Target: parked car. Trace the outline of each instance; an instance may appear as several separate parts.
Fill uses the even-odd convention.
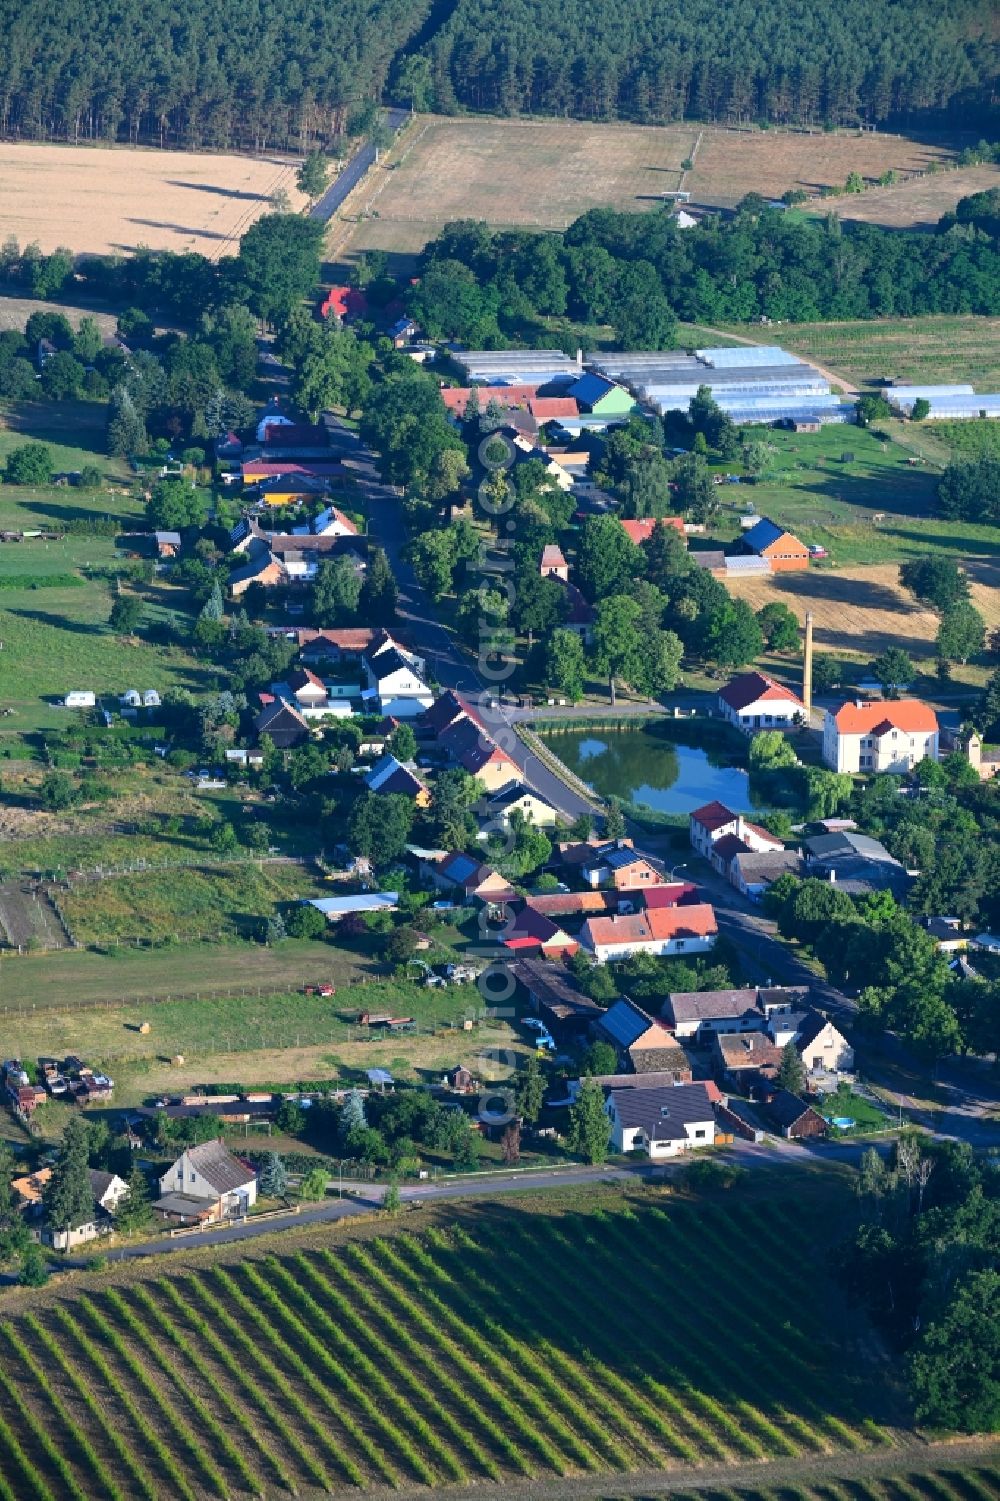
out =
[[[456,910],[456,904],[449,900],[439,900],[431,904],[431,911],[448,912]]]

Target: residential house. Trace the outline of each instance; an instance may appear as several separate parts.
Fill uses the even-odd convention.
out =
[[[536,910],[552,918],[582,919],[587,916],[608,914],[617,912],[619,899],[615,893],[588,890],[537,894],[530,894],[526,900]]]
[[[538,955],[550,959],[558,959],[576,953],[580,946],[578,941],[550,918],[530,904],[526,904],[509,919],[504,929],[498,936],[507,950],[516,955]]]
[[[367,677],[367,686],[362,696],[369,701],[377,701],[380,713],[402,719],[411,718],[431,707],[435,697],[423,677],[424,665],[422,660],[404,649],[386,633],[381,634],[363,655],[362,661]]]
[[[643,888],[642,899],[646,909],[670,908],[695,903],[700,899],[698,894],[699,888],[694,882],[679,880],[663,882],[654,886]]]
[[[293,749],[308,739],[310,732],[305,718],[291,705],[280,699],[272,699],[270,695],[261,695],[269,700],[255,718],[254,727],[259,741],[266,734],[278,750]]]
[[[513,812],[518,811],[525,820],[539,827],[550,828],[560,820],[559,811],[545,798],[519,780],[513,780],[485,799],[480,808],[480,813],[487,828],[494,828],[498,824],[507,825]]]
[[[774,1081],[781,1063],[783,1048],[778,1046],[764,1033],[757,1031],[744,1033],[715,1033],[712,1040],[713,1066],[722,1083],[749,1095],[761,1083]]]
[[[898,897],[905,895],[909,882],[905,867],[889,853],[878,839],[858,833],[845,832],[808,837],[803,843],[807,875],[835,882],[850,893],[855,894],[878,890],[888,890]]]
[[[42,1236],[56,1251],[67,1251],[113,1231],[113,1216],[128,1190],[126,1182],[117,1175],[93,1169],[87,1169],[94,1201],[92,1215],[77,1225],[67,1229],[43,1229]],[[29,1218],[41,1216],[45,1188],[52,1176],[52,1168],[44,1168],[28,1176],[14,1180],[12,1186],[19,1209]]]
[[[969,946],[970,938],[963,930],[961,919],[954,917],[935,917],[926,918],[923,925],[934,940],[937,951],[946,954],[953,954],[965,951]]]
[[[608,1042],[615,1048],[622,1068],[637,1075],[652,1072],[672,1074],[674,1083],[691,1077],[690,1064],[674,1035],[661,1021],[656,1020],[632,1001],[623,998],[612,1005],[596,1019],[593,1029],[596,1038]]]
[[[580,411],[599,416],[625,416],[635,409],[636,401],[625,388],[606,378],[594,373],[585,373],[568,387],[567,395],[576,401]]]
[[[660,956],[707,952],[714,946],[718,932],[714,911],[710,904],[698,904],[667,909],[656,909],[633,915],[589,918],[582,926],[581,941],[600,963],[644,953]]]
[[[547,544],[543,549],[540,562],[540,577],[554,577],[563,581],[568,581],[569,575],[569,569],[568,564],[561,550],[557,544]]]
[[[417,733],[426,737],[436,739],[458,720],[472,717],[466,703],[452,690],[447,690],[436,698],[430,708],[420,715],[415,726]]]
[[[685,538],[685,529],[683,517],[669,515],[661,518],[650,518],[631,520],[619,518],[620,524],[632,542],[638,546],[648,541],[652,535],[659,519],[665,527],[675,529],[681,536]]]
[[[404,316],[398,319],[388,330],[388,336],[396,349],[401,349],[413,341],[419,332],[419,326],[413,318]]]
[[[716,1139],[715,1101],[707,1083],[691,1083],[657,1088],[613,1088],[608,1093],[606,1105],[610,1126],[610,1144],[617,1153],[644,1152],[652,1161],[671,1158],[695,1147],[712,1145]]]
[[[365,777],[365,786],[372,792],[403,795],[411,799],[417,807],[426,808],[431,804],[431,792],[413,771],[390,754],[385,754]]]
[[[515,899],[516,893],[506,878],[492,867],[481,862],[474,856],[461,852],[452,852],[439,861],[426,861],[422,867],[438,889],[457,894],[463,902],[477,900],[491,906],[501,906]]]
[[[866,701],[859,700],[843,704],[838,710],[825,713],[822,758],[833,770],[850,774],[887,772],[907,773],[923,759],[939,759],[939,728],[936,714],[930,706],[913,699]]]
[[[575,418],[579,415],[579,407],[577,401],[571,396],[541,396],[535,395],[528,398],[528,410],[539,425]]]
[[[320,512],[312,519],[311,530],[314,535],[321,536],[359,536],[359,528],[340,510],[336,506],[330,505]]]
[[[768,888],[779,876],[787,872],[799,877],[803,874],[803,858],[799,852],[786,850],[757,853],[745,849],[735,853],[730,861],[727,874],[730,883],[744,896],[753,901],[760,901]]]
[[[252,584],[259,584],[265,588],[272,588],[285,581],[285,571],[283,566],[266,547],[252,555],[242,566],[230,573],[227,584],[231,599],[238,600]]]
[[[799,1053],[808,1072],[849,1072],[853,1070],[855,1057],[853,1048],[837,1027],[827,1018],[817,1011],[809,1010],[794,1039],[794,1045]]]
[[[283,628],[271,628],[268,634],[277,635],[283,639],[294,639],[299,647],[301,661],[360,659],[381,633],[369,627],[332,628],[320,629],[309,627],[299,627],[290,632]]]
[[[661,871],[650,857],[635,849],[630,839],[623,838],[598,844],[585,844],[577,847],[578,855],[571,849],[562,856],[567,863],[579,865],[581,877],[592,889],[608,885],[618,891],[637,891],[660,884]]]
[[[552,1037],[561,1042],[579,1041],[588,1033],[592,1023],[603,1015],[602,1008],[583,993],[565,968],[544,959],[520,955],[510,966],[511,973],[525,991],[531,1007],[547,1024]]]
[[[798,696],[765,674],[754,671],[736,676],[719,693],[718,699],[721,715],[738,729],[750,734],[766,729],[789,730],[806,721],[805,706]]]
[[[768,1030],[777,1018],[786,1019],[798,1013],[801,1018],[808,991],[794,987],[747,987],[706,992],[679,992],[668,995],[661,1012],[679,1040],[692,1040],[699,1044],[709,1042],[714,1033],[733,1033]]]
[[[567,492],[573,488],[574,479],[572,475],[548,450],[541,447],[532,438],[521,433],[514,428],[508,428],[503,430],[514,448],[517,462],[535,461],[541,464],[547,477],[561,489]]]
[[[338,323],[351,322],[368,318],[369,306],[367,298],[361,289],[347,286],[337,286],[330,288],[319,309],[321,319],[325,321],[331,319]]]
[[[330,485],[329,477],[303,472],[289,472],[289,465],[280,465],[281,473],[258,473],[254,479],[253,468],[262,469],[263,465],[255,466],[245,465],[246,483],[254,488],[246,493],[248,497],[274,507],[296,506],[328,497]]]
[[[488,793],[495,793],[520,779],[520,769],[516,763],[491,737],[480,720],[465,711],[437,736],[437,748],[451,761],[479,780]]]
[[[187,1147],[160,1179],[160,1197],[152,1206],[163,1220],[174,1223],[205,1219],[218,1220],[246,1214],[257,1199],[257,1174],[247,1163],[232,1154],[220,1139]]]
[[[689,815],[689,833],[691,844],[696,851],[711,861],[716,846],[723,838],[732,837],[739,845],[723,846],[723,863],[716,866],[724,875],[733,855],[743,850],[764,853],[784,850],[783,842],[765,829],[747,820],[742,814],[735,813],[717,800],[700,807]]]
[[[671,1024],[675,1038],[703,1043],[716,1033],[764,1032],[768,1018],[758,1003],[759,991],[752,987],[748,988],[702,992],[677,992],[668,995],[662,1009],[662,1015]]]
[[[772,572],[794,571],[809,568],[810,559],[809,550],[797,537],[763,516],[758,522],[744,533],[742,540],[747,551],[767,562]]]
[[[801,1099],[784,1089],[778,1089],[767,1101],[765,1109],[766,1116],[778,1134],[789,1139],[804,1139],[824,1136],[827,1132],[827,1123],[818,1112]]]
[[[179,531],[162,530],[153,532],[153,538],[157,557],[162,560],[170,560],[175,558],[181,553],[182,541]]]
[[[325,706],[328,700],[328,691],[324,681],[309,669],[301,667],[292,670],[287,679],[287,686],[296,707],[300,710]]]

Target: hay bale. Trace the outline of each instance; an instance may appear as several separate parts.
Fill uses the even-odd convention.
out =
[[[140,1024],[138,1031],[142,1035],[148,1035],[151,1031],[151,1025],[147,1020]]]
[[[183,1066],[185,1061],[184,1056],[179,1054],[173,1056],[171,1059],[172,1066]]]

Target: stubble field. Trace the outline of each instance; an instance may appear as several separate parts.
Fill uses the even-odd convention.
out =
[[[653,209],[662,203],[663,192],[684,188],[695,205],[730,208],[751,189],[773,197],[794,186],[813,192],[823,185],[842,184],[851,170],[873,178],[892,167],[904,177],[951,158],[949,150],[893,135],[786,131],[743,132],[686,124],[657,127],[572,122],[483,119],[429,119],[417,121],[379,167],[354,192],[331,231],[330,251],[349,260],[362,250],[378,248],[410,258],[450,220],[467,217],[502,226],[561,230],[587,209],[598,205],[633,210]],[[942,198],[941,213],[961,196],[960,174],[948,172],[927,179]],[[693,168],[685,174],[681,163],[693,159]]]
[[[63,245],[78,254],[120,253],[142,245],[159,250],[194,251],[211,256],[234,252],[237,241],[255,219],[268,210],[270,197],[282,187],[297,208],[303,202],[294,185],[295,163],[275,157],[257,158],[125,148],[104,148],[12,143],[0,146],[0,240],[14,236],[22,246],[35,241],[46,254]]]
[[[822,649],[873,656],[891,646],[900,646],[917,661],[934,656],[934,641],[939,625],[939,616],[919,604],[900,584],[897,564],[773,574],[760,578],[732,579],[726,584],[733,596],[747,601],[755,611],[776,600],[787,605],[802,622],[808,609],[813,613],[816,645]],[[1000,576],[995,561],[971,558],[965,563],[972,579],[972,601],[983,615],[990,630],[1000,623]]]

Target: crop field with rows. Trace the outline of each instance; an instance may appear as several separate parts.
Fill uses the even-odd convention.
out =
[[[800,1195],[745,1193],[724,1202],[599,1193],[483,1207],[421,1231],[322,1239],[272,1256],[202,1259],[161,1273],[146,1265],[29,1296],[4,1322],[0,1353],[0,1498],[219,1498],[499,1482],[555,1483],[574,1476],[619,1474],[676,1467],[696,1474],[701,1466],[820,1463],[832,1456],[891,1464],[904,1437],[893,1373],[867,1326],[857,1325],[824,1275],[825,1251],[814,1242],[824,1214],[804,1214]],[[743,1246],[778,1275],[750,1278]]]

